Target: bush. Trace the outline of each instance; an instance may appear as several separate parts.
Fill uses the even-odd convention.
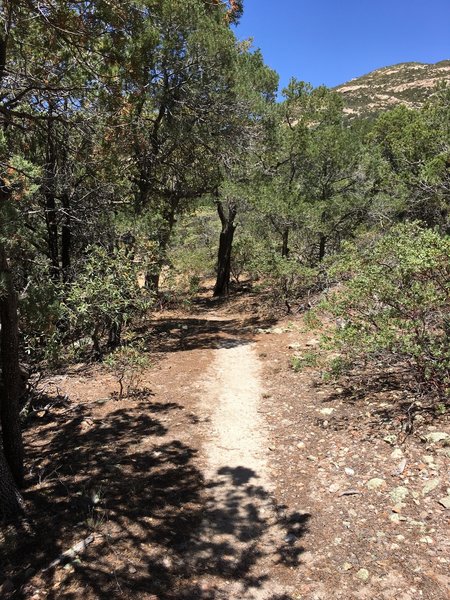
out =
[[[311,367],[317,367],[319,360],[319,353],[309,351],[301,355],[295,355],[291,357],[290,361],[292,370],[297,373],[302,371],[306,368]]]
[[[450,237],[442,236],[435,231],[423,228],[417,223],[397,225],[386,235],[359,247],[347,245],[341,258],[333,270],[333,275],[347,281],[343,288],[330,296],[325,305],[344,325],[336,331],[334,342],[341,352],[355,356],[397,359],[406,362],[415,374],[419,382],[426,383],[439,395],[448,394],[450,377]]]
[[[108,333],[110,346],[119,344],[123,326],[132,318],[144,313],[151,306],[151,298],[145,290],[138,285],[139,265],[132,260],[125,249],[121,249],[111,252],[102,247],[90,247],[88,251],[86,262],[74,282],[70,284],[64,304],[64,317],[66,321],[64,329],[71,335],[72,339],[78,339],[88,335],[92,340],[95,353],[100,354],[101,337]]]
[[[117,349],[106,357],[104,363],[117,379],[119,386],[118,399],[123,398],[124,388],[127,395],[138,388],[144,370],[149,366],[149,361],[147,357],[140,348],[129,346],[124,346]]]
[[[323,284],[321,280],[322,276],[320,269],[306,266],[294,258],[287,258],[283,257],[278,253],[273,251],[264,253],[262,252],[253,266],[253,274],[258,276],[263,282],[264,287],[269,290],[275,302],[285,304],[289,313],[292,304],[299,303],[310,295],[309,294],[321,288]]]
[[[29,361],[34,362],[45,360],[53,363],[57,361],[61,351],[61,332],[57,329],[63,314],[60,302],[61,292],[61,286],[52,281],[47,266],[34,262],[28,274],[28,284],[21,296],[19,305],[20,317],[20,328],[22,336],[24,353]]]

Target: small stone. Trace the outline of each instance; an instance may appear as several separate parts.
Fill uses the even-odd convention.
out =
[[[130,565],[128,568],[129,573],[133,574],[137,572],[137,570],[134,566]]]
[[[305,447],[305,443],[303,442],[298,442],[297,444],[297,448],[300,449],[306,448]]]
[[[355,495],[357,495],[361,494],[361,492],[355,489],[350,489],[342,491],[339,495],[339,497]]]
[[[370,575],[368,570],[364,568],[360,568],[356,574],[356,578],[357,576],[361,581],[365,582],[369,580]]]
[[[328,491],[331,493],[336,493],[340,488],[339,484],[335,483],[334,483],[329,486]]]
[[[437,478],[429,481],[423,486],[422,491],[422,495],[424,496],[428,494],[438,487],[441,481],[441,480]]]
[[[380,478],[374,478],[370,480],[369,480],[366,485],[369,490],[374,490],[386,486],[386,481]]]
[[[449,439],[450,439],[450,435],[444,432],[431,432],[425,436],[426,441],[429,443],[435,443],[444,442]]]
[[[396,448],[391,454],[390,457],[394,460],[398,460],[403,458],[403,452],[400,448]]]
[[[397,436],[394,434],[387,434],[383,439],[383,440],[392,445],[394,445],[397,441]]]
[[[348,571],[352,569],[353,567],[353,565],[351,563],[347,562],[345,562],[342,567],[344,571]]]
[[[428,455],[426,455],[422,457],[423,462],[429,466],[434,465],[435,461],[435,460],[434,456]]]
[[[450,509],[450,495],[447,496],[440,499],[439,498],[439,502],[444,508],[449,509]]]
[[[320,344],[320,341],[315,338],[312,338],[306,342],[306,346],[308,347],[317,346]]]
[[[406,499],[409,494],[409,490],[405,487],[401,486],[399,486],[395,488],[390,492],[390,496],[392,500],[395,504],[400,504]]]
[[[419,521],[409,518],[408,517],[408,521],[410,525],[417,527],[423,531],[421,532],[425,532],[426,528],[426,524],[422,521]]]
[[[293,534],[287,534],[284,539],[284,542],[291,544],[297,541],[297,537]]]
[[[402,521],[405,521],[406,519],[405,517],[397,513],[393,513],[389,518],[391,522],[396,523],[398,523]]]
[[[405,469],[407,462],[406,458],[403,458],[397,467],[393,470],[392,475],[394,476],[398,476],[402,475]]]
[[[300,350],[302,346],[300,343],[296,342],[289,344],[288,348],[294,350]]]
[[[319,411],[322,415],[329,416],[335,411],[335,409],[331,407],[325,407],[327,408],[323,408]]]
[[[421,543],[429,544],[433,544],[434,542],[432,538],[428,536],[424,536],[426,537],[422,537],[420,540]]]
[[[352,468],[347,467],[346,466],[344,470],[347,475],[352,476],[356,473],[355,472]]]
[[[271,328],[268,332],[270,333],[277,334],[283,334],[285,330],[281,328],[277,327],[273,327],[275,328]]]
[[[310,462],[314,462],[317,461],[317,457],[311,455],[307,457],[307,460],[312,461]]]

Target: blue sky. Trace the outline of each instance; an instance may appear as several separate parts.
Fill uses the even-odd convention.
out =
[[[407,61],[432,62],[450,58],[450,0],[340,0],[244,0],[244,15],[235,32],[240,39],[254,37],[254,45],[262,50],[266,63],[280,74],[280,85],[284,88],[292,75],[315,85],[323,84],[333,86],[383,66]]]

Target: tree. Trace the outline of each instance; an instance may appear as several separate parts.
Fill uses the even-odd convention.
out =
[[[220,179],[220,162],[225,147],[230,147],[237,135],[229,115],[234,110],[237,51],[235,39],[219,2],[216,7],[199,0],[189,3],[165,0],[161,2],[147,2],[148,16],[135,26],[133,33],[124,43],[124,56],[118,73],[121,91],[107,100],[116,102],[115,140],[119,157],[130,157],[127,170],[133,192],[136,218],[148,222],[148,236],[158,245],[160,269],[164,262],[167,249],[177,216],[190,207],[198,198],[214,191]],[[159,271],[148,274],[147,282],[150,287],[158,289]]]
[[[3,449],[0,453],[0,496],[2,500],[1,512],[11,517],[21,506],[16,486],[23,484],[23,454],[19,415],[20,376],[19,361],[19,331],[17,282],[18,271],[15,258],[27,203],[23,202],[24,190],[41,188],[46,199],[45,208],[50,259],[56,277],[57,248],[56,213],[54,190],[56,167],[53,131],[56,122],[62,122],[69,112],[77,112],[80,105],[80,87],[86,86],[86,75],[89,71],[92,82],[91,64],[79,59],[97,43],[97,35],[102,29],[105,12],[101,4],[89,3],[80,8],[78,4],[62,2],[35,4],[19,0],[7,0],[0,8],[1,27],[0,34],[0,122],[2,129],[0,144],[0,321],[1,327],[0,354],[2,378],[1,417]],[[47,135],[47,150],[44,168],[44,178],[35,186],[36,172],[28,159],[36,145],[26,143],[27,133],[39,131]],[[84,74],[78,81],[69,75],[75,70]],[[113,14],[117,6],[110,3],[106,12]]]
[[[292,80],[284,93],[285,101],[279,106],[274,125],[273,134],[261,164],[261,175],[255,191],[255,204],[266,217],[278,238],[281,257],[288,259],[291,255],[290,237],[294,232],[298,235],[296,254],[309,264],[314,264],[323,260],[328,246],[336,248],[342,238],[351,234],[363,219],[368,208],[370,187],[369,166],[365,164],[362,141],[358,133],[345,123],[341,97],[324,87],[313,88],[309,84]]]
[[[221,224],[217,260],[217,276],[214,288],[214,297],[228,293],[231,269],[232,248],[236,226],[235,220],[242,205],[248,204],[251,191],[256,176],[259,151],[264,144],[275,103],[275,97],[278,81],[277,74],[265,65],[260,51],[251,52],[250,43],[243,43],[239,45],[238,68],[235,84],[235,103],[228,113],[228,117],[236,132],[235,143],[222,150],[222,184],[218,187],[214,196],[214,200]]]
[[[449,231],[450,173],[449,165],[450,149],[450,129],[448,116],[450,100],[450,91],[445,87],[437,89],[426,105],[418,111],[401,106],[379,116],[369,137],[374,152],[379,152],[387,167],[381,187],[391,196],[390,209],[393,218],[400,220],[419,219],[431,227],[437,226],[443,231]]]

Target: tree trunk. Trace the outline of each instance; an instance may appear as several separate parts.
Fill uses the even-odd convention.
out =
[[[229,203],[226,215],[222,202],[217,201],[217,208],[222,226],[219,242],[217,269],[217,276],[213,294],[215,297],[224,295],[228,293],[230,280],[231,268],[231,257],[234,234],[236,227],[234,223],[237,211],[237,206],[233,203]]]
[[[286,259],[289,255],[289,245],[288,247],[289,239],[289,227],[285,227],[282,234],[282,257]]]
[[[324,234],[320,234],[319,243],[319,262],[322,262],[325,256],[326,252],[326,246],[327,238]]]
[[[66,283],[70,278],[71,254],[71,244],[72,240],[70,214],[69,216],[70,204],[68,194],[64,194],[62,200],[62,204],[65,214],[63,223],[61,229],[61,266],[63,281]]]
[[[158,238],[158,262],[156,266],[156,272],[153,270],[146,273],[145,278],[145,287],[158,295],[160,278],[162,268],[166,258],[166,254],[174,226],[176,222],[176,218],[175,217],[179,202],[179,198],[175,196],[170,199],[167,209],[164,214],[164,219],[165,227],[161,229]]]
[[[145,285],[146,289],[147,289],[154,292],[158,295],[159,287],[160,275],[160,271],[156,272],[158,273],[148,272],[145,275]]]
[[[22,508],[22,500],[17,488],[23,484],[23,448],[19,414],[20,372],[18,346],[18,324],[17,297],[12,276],[10,271],[5,247],[0,239],[0,361],[2,373],[2,393],[0,399],[0,418],[2,433],[2,443],[0,443],[0,512],[3,518],[12,518],[18,516]],[[0,180],[0,235],[6,235],[6,229],[4,219],[8,219],[8,212],[7,207],[11,200],[10,193],[3,180]],[[2,83],[6,67],[8,33],[2,33],[0,37],[0,83]]]
[[[112,324],[109,329],[108,336],[108,347],[111,349],[117,348],[121,342],[122,323],[120,321]]]
[[[45,216],[47,231],[48,254],[50,259],[51,267],[51,277],[55,280],[59,280],[59,257],[57,212],[55,190],[57,172],[56,155],[56,151],[53,136],[52,112],[50,106],[49,111],[49,120],[47,124],[47,136],[46,159],[45,171],[43,184],[44,188],[45,208]]]
[[[4,454],[14,479],[19,487],[23,484],[23,449],[19,410],[19,401],[21,385],[21,378],[19,361],[18,332],[17,295],[15,290],[12,275],[10,271],[4,246],[0,243],[0,275],[2,283],[2,288],[0,298],[0,322],[1,326],[0,339],[0,357],[2,373],[2,395],[0,399],[0,417],[2,430],[3,448]]]
[[[15,520],[18,518],[23,511],[23,500],[20,494],[13,478],[11,474],[3,452],[0,445],[0,518],[6,521]]]

